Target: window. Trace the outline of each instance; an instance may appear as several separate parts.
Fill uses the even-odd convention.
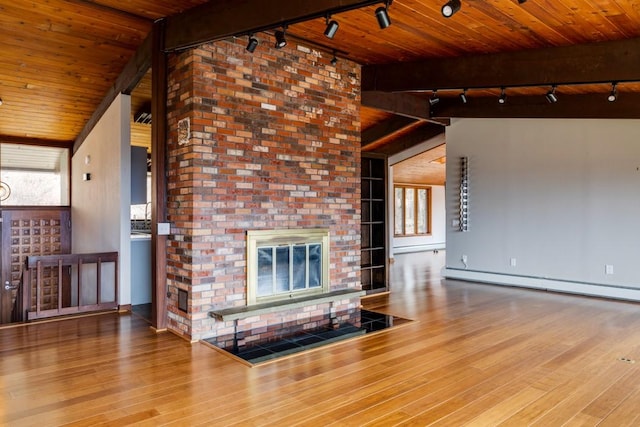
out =
[[[7,206],[64,206],[69,205],[69,150],[65,148],[60,148],[18,144],[10,144],[2,143],[0,147],[0,204]]]
[[[395,219],[394,232],[395,236],[403,236],[426,235],[431,233],[431,187],[423,186],[395,185],[394,190],[394,205]]]
[[[248,257],[247,261],[248,285],[247,293],[248,299],[248,305],[319,293],[328,292],[329,240],[329,230],[313,230],[251,230],[247,232],[248,244]]]

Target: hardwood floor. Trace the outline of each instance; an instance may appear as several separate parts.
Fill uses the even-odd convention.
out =
[[[368,308],[418,320],[410,325],[251,369],[201,344],[192,345],[169,333],[156,336],[138,316],[111,314],[0,330],[0,424],[10,426],[189,425],[295,425],[376,426],[405,425],[541,426],[578,425],[626,426],[640,425],[640,364],[619,359],[640,360],[640,304],[621,302],[441,280],[439,272],[444,260],[444,252],[399,255],[393,267],[393,293],[365,301]]]

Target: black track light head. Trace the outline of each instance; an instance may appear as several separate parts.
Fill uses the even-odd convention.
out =
[[[333,56],[331,60],[330,61],[331,65],[335,66],[337,63],[338,61],[335,50],[333,53]]]
[[[450,0],[442,6],[441,12],[444,17],[449,18],[459,11],[461,7],[461,1],[459,0]]]
[[[246,48],[247,51],[251,53],[253,53],[256,49],[259,43],[257,38],[254,37],[253,34],[250,34]]]
[[[276,40],[275,43],[275,47],[276,49],[280,49],[286,46],[287,44],[285,33],[286,29],[284,26],[282,30],[278,30],[275,32],[275,36]]]
[[[325,32],[324,30],[324,34],[328,39],[333,39],[339,28],[339,24],[338,22],[334,20],[330,20],[330,16],[327,16],[326,19],[327,22]]]
[[[607,99],[610,102],[615,102],[617,99],[617,83],[613,82],[612,85],[611,91]]]
[[[468,100],[467,95],[467,88],[463,89],[463,93],[462,91],[459,96],[461,101],[463,104],[467,104]]]
[[[505,104],[506,102],[506,97],[507,99],[505,88],[501,88],[501,94],[498,100],[499,104]]]
[[[548,91],[546,95],[546,98],[549,103],[556,103],[558,100],[556,93],[556,85],[553,85],[551,89],[551,90]]]
[[[390,1],[386,1],[384,7],[380,7],[376,9],[375,14],[376,18],[377,18],[380,29],[384,29],[390,26],[391,22],[388,13],[388,8],[390,4]]]
[[[430,107],[431,106],[433,106],[437,104],[440,100],[437,94],[437,89],[434,89],[431,97],[429,100]]]
[[[520,4],[522,4],[526,3],[527,0],[518,0],[519,5]]]

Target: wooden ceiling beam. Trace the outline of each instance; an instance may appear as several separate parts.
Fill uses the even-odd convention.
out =
[[[362,66],[362,90],[392,92],[423,91],[437,89],[488,88],[558,85],[635,81],[640,81],[640,38],[622,40],[494,54],[433,59],[415,62]]]
[[[402,116],[395,115],[390,118],[382,121],[371,127],[361,132],[361,145],[363,148],[379,140],[416,124],[418,120]]]
[[[392,142],[366,152],[381,154],[389,156],[399,153],[405,150],[429,140],[445,132],[445,126],[428,122],[425,122],[414,131],[399,138]]]
[[[462,104],[458,98],[443,98],[433,109],[432,113],[434,117],[449,118],[455,117],[462,118],[574,118],[607,119],[619,118],[628,119],[640,119],[640,93],[619,93],[616,102],[607,101],[608,92],[597,94],[561,95],[556,103],[551,104],[547,102],[544,96],[509,96],[505,104],[499,104],[496,97],[470,98],[468,104]]]
[[[73,152],[75,153],[116,98],[121,93],[130,94],[144,76],[151,66],[152,48],[152,31],[138,48],[134,55],[125,66],[123,71],[118,77],[85,125],[75,141],[73,148]]]
[[[399,93],[390,93],[378,91],[363,91],[361,95],[361,104],[364,106],[418,120],[426,120],[442,126],[446,126],[450,124],[448,120],[434,119],[431,115],[429,104],[427,100],[414,95]]]
[[[333,14],[376,4],[384,2],[380,0],[318,0],[310,1],[288,0],[275,1],[271,0],[218,0],[205,3],[178,14],[166,18],[165,51],[172,51],[188,48],[204,43],[223,39],[238,35],[264,31],[278,27],[285,23],[292,24],[322,17],[328,14]]]

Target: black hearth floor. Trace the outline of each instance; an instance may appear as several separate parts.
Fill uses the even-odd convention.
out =
[[[410,320],[367,310],[361,310],[361,326],[358,327],[348,323],[335,327],[326,327],[300,332],[292,336],[284,337],[278,340],[263,343],[257,342],[252,342],[247,346],[238,346],[238,348],[221,348],[214,338],[202,340],[212,346],[247,362],[251,365],[255,365],[287,356],[324,346],[344,340],[383,330],[411,322]]]

